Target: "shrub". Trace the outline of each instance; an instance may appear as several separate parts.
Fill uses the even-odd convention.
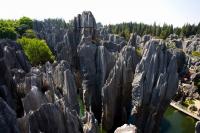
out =
[[[55,58],[49,48],[45,41],[43,40],[35,39],[37,38],[32,39],[24,37],[21,37],[23,38],[17,40],[17,44],[18,42],[22,47],[25,53],[25,54],[28,58],[32,65],[44,64],[47,61],[53,62]]]
[[[183,103],[184,106],[187,107],[190,105],[194,104],[194,101],[192,100],[186,99]]]
[[[192,52],[192,56],[195,56],[200,57],[200,52],[194,51]]]
[[[1,39],[5,38],[9,39],[14,40],[17,38],[17,34],[15,30],[13,28],[7,27],[0,27],[0,37]]]
[[[35,32],[33,30],[29,29],[28,30],[27,29],[23,35],[24,37],[31,38],[36,38],[37,37]]]
[[[32,29],[33,27],[33,23],[32,19],[31,19],[27,17],[23,17],[19,19],[19,24],[22,25],[27,25],[29,29]]]
[[[140,57],[142,57],[142,48],[137,47],[136,50],[136,54]]]
[[[17,28],[18,33],[21,35],[23,35],[24,34],[26,30],[34,28],[33,27],[33,23],[32,19],[31,19],[27,17],[23,17],[18,20],[19,26]]]
[[[17,22],[13,20],[0,20],[0,38],[3,38],[1,39],[5,38],[15,40],[17,37],[17,32],[15,31],[15,27],[17,27]]]

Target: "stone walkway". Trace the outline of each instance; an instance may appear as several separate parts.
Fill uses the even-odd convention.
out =
[[[199,115],[198,117],[197,114],[192,112],[187,108],[182,105],[179,104],[173,101],[171,101],[170,105],[176,109],[194,118],[198,120],[200,120],[200,119]]]

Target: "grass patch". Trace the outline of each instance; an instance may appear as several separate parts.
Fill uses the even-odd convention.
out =
[[[77,97],[80,108],[79,113],[80,117],[83,117],[84,115],[85,110],[83,102],[79,95]]]
[[[194,51],[192,52],[192,56],[200,57],[200,52]]]
[[[136,54],[140,57],[142,57],[142,48],[138,47],[136,49]]]
[[[188,107],[190,105],[194,104],[194,101],[192,100],[186,99],[182,104],[184,105],[182,106]]]

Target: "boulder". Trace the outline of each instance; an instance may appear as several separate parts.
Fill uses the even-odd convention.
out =
[[[117,128],[114,133],[137,133],[137,128],[133,125],[129,124],[131,125],[124,124],[123,126]]]

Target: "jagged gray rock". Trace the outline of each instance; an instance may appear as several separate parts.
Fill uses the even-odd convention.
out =
[[[60,19],[45,19],[44,21],[40,21],[36,20],[33,21],[33,29],[36,33],[39,38],[45,39],[48,45],[54,53],[56,51],[56,47],[57,43],[62,42],[65,34],[67,31],[67,26],[64,20]]]
[[[131,125],[124,124],[123,126],[117,128],[114,133],[137,133],[137,128],[133,125],[129,124]]]
[[[0,97],[0,119],[1,117],[0,122],[0,132],[3,133],[20,133],[19,130],[17,123],[16,115],[15,111],[11,109],[5,101]]]
[[[23,109],[22,104],[20,99],[20,95],[17,94],[17,89],[18,83],[20,79],[19,78],[23,77],[25,72],[29,72],[31,66],[21,48],[15,41],[12,41],[7,39],[5,40],[0,40],[0,85],[0,95],[15,112],[16,110],[17,116],[19,116],[23,115]]]
[[[34,111],[38,109],[41,105],[48,102],[48,101],[45,96],[40,90],[38,87],[34,86],[32,86],[31,90],[28,94],[27,92],[26,96],[22,99],[24,110],[26,113],[29,113],[29,111]]]
[[[86,34],[89,35],[90,35],[94,41],[96,38],[96,30],[97,28],[96,21],[93,15],[90,11],[86,11],[82,12],[82,14],[78,14],[78,16],[74,18],[74,30],[77,34],[79,37],[79,41],[81,37],[81,33],[83,30],[88,33]]]
[[[102,89],[102,104],[103,108],[102,117],[102,125],[105,130],[109,132],[109,131],[113,131],[114,128],[117,127],[127,121],[127,115],[129,115],[129,107],[131,99],[131,91],[132,87],[131,84],[136,66],[139,61],[139,59],[136,54],[135,49],[135,48],[129,45],[128,45],[124,47],[120,53],[118,58],[107,79]]]
[[[77,100],[77,96],[76,92],[77,90],[74,77],[71,71],[69,66],[66,61],[62,61],[58,63],[51,64],[47,62],[44,67],[39,68],[32,68],[28,75],[30,80],[29,85],[31,88],[29,92],[25,96],[22,100],[23,101],[24,111],[26,112],[25,116],[19,119],[18,120],[20,131],[28,133],[30,128],[30,132],[36,133],[40,132],[55,133],[73,132],[77,133],[82,132],[82,126],[78,117],[77,113],[79,113],[79,106]]]
[[[17,68],[18,69],[22,69],[27,72],[29,71],[31,66],[29,62],[28,62],[26,57],[24,53],[23,53],[21,48],[20,45],[16,44],[16,42],[9,40],[0,40],[0,48],[1,46],[0,50],[3,55],[6,65],[8,68],[9,69]]]
[[[135,47],[139,47],[137,46],[139,45],[141,41],[141,37],[136,34],[137,33],[132,33],[130,36],[130,38],[128,42],[128,45],[131,45]]]
[[[190,38],[187,38],[183,43],[183,49],[188,53],[193,53],[191,52],[196,51],[200,52],[200,38],[198,35]]]
[[[29,118],[30,128],[31,133],[37,133],[41,132],[50,133],[72,133],[70,132],[77,133],[81,133],[82,131],[82,129],[81,124],[76,112],[74,112],[65,107],[65,106],[62,100],[61,100],[54,104],[50,103],[46,104],[44,104],[36,111],[31,114]]]
[[[86,133],[98,133],[98,123],[96,119],[95,118],[93,113],[89,112],[87,112],[86,110],[85,115],[82,119],[83,125],[83,132]]]
[[[67,70],[65,70],[64,73],[64,81],[63,94],[65,102],[68,105],[66,106],[71,108],[69,109],[72,109],[73,111],[73,109],[77,111],[78,114],[79,112],[79,105],[77,99],[77,90],[74,77],[69,69]]]
[[[83,98],[85,106],[86,104],[86,108],[89,112],[90,105],[91,107],[91,102],[92,94],[94,93],[96,86],[96,69],[95,58],[96,54],[97,46],[91,42],[91,37],[83,37],[81,42],[80,43],[78,47],[78,52],[80,63],[80,69],[82,80]]]
[[[162,41],[158,40],[151,40],[145,45],[147,45],[142,58],[136,69],[132,86],[133,86],[132,93],[132,105],[133,103],[132,115],[134,118],[134,123],[141,132],[158,132],[159,124],[165,110],[169,104],[171,99],[175,94],[178,87],[178,82],[177,63],[175,55],[168,51],[165,45]]]
[[[195,125],[195,133],[200,133],[200,121],[197,121]]]

